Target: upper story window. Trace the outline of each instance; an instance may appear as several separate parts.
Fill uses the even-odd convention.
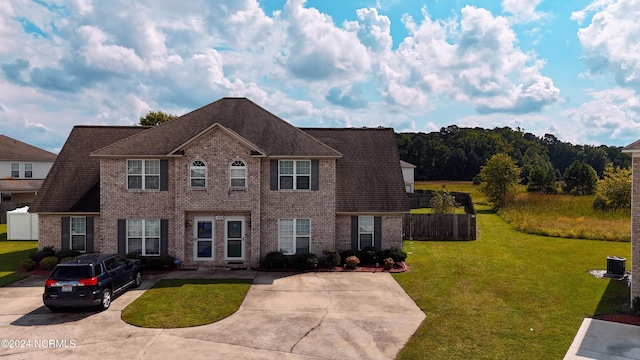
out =
[[[309,190],[311,182],[311,160],[279,160],[279,189],[285,189],[300,190],[302,189]]]
[[[24,166],[24,177],[27,178],[32,178],[33,176],[33,164],[31,163],[25,163]]]
[[[206,188],[206,166],[204,162],[200,160],[196,160],[191,163],[190,168],[190,188]]]
[[[241,160],[236,160],[231,163],[230,168],[230,186],[233,188],[246,188],[246,183],[247,171],[245,163]]]
[[[11,177],[14,178],[19,178],[19,163],[11,163]]]
[[[160,190],[160,160],[127,160],[127,189],[154,190]]]

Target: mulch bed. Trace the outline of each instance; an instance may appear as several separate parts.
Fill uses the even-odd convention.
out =
[[[614,322],[622,323],[632,325],[640,326],[640,317],[632,315],[624,314],[606,314],[604,315],[599,315],[592,317],[595,319]]]
[[[313,270],[307,270],[310,272],[380,272],[399,273],[409,271],[409,268],[404,261],[403,263],[396,264],[393,268],[389,270],[385,270],[382,266],[377,267],[363,266],[359,266],[354,269],[348,269],[340,267],[327,268],[325,267],[319,267]],[[271,269],[267,268],[254,268],[258,271],[271,272],[288,272],[286,271],[295,272],[303,272],[306,270],[302,270],[290,268]]]

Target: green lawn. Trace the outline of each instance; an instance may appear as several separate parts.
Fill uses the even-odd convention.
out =
[[[21,259],[27,259],[30,251],[37,249],[37,241],[6,241],[6,224],[0,224],[0,287],[11,283],[26,277],[26,275],[17,272]]]
[[[630,244],[610,242],[556,238],[526,234],[519,232],[484,206],[478,206],[478,240],[470,242],[428,242],[406,241],[405,246],[411,271],[393,276],[428,316],[399,355],[399,359],[427,358],[432,359],[561,359],[568,349],[583,319],[597,314],[629,311],[629,290],[620,281],[594,278],[587,271],[594,269],[606,269],[606,257],[610,255],[626,257],[630,269]]]
[[[253,280],[235,279],[166,279],[160,281],[123,310],[121,316],[124,321],[133,325],[150,328],[180,328],[208,324],[222,319],[237,311],[245,296]]]

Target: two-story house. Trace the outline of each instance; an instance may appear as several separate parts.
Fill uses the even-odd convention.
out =
[[[338,129],[316,128],[297,128],[245,98],[225,98],[155,127],[75,126],[59,155],[31,210],[39,214],[39,247],[69,248],[89,252],[139,253],[148,256],[169,254],[192,266],[225,266],[238,263],[255,267],[268,252],[277,251],[290,254],[311,252],[317,254],[329,249],[346,250],[373,246],[385,248],[402,246],[402,215],[409,211],[394,133],[390,128]]]
[[[55,154],[6,136],[0,134],[0,201],[3,210],[11,210],[16,207],[12,204],[29,205],[34,199],[36,194],[41,187],[56,158]]]

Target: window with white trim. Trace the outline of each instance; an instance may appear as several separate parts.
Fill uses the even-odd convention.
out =
[[[126,237],[127,248],[126,252],[130,253],[134,252],[144,256],[153,255],[160,255],[160,219],[127,219],[127,239]]]
[[[11,166],[11,178],[19,178],[19,167],[20,169],[19,163],[11,163],[10,168]]]
[[[196,160],[191,163],[190,168],[190,188],[206,188],[206,166],[204,162],[200,160]]]
[[[24,166],[24,177],[27,178],[32,178],[33,176],[33,164],[31,163],[25,163]]]
[[[231,188],[238,189],[246,188],[246,177],[247,171],[245,163],[241,160],[234,160],[230,165],[230,184]]]
[[[140,190],[160,190],[160,160],[127,160],[127,189]]]
[[[309,190],[311,182],[311,160],[279,160],[279,189],[304,190]]]
[[[70,217],[70,249],[81,252],[86,252],[86,217]]]
[[[374,216],[359,216],[358,221],[358,242],[359,250],[368,247],[374,247]]]
[[[300,253],[310,253],[310,219],[280,219],[278,228],[279,250],[281,253],[288,255]]]

